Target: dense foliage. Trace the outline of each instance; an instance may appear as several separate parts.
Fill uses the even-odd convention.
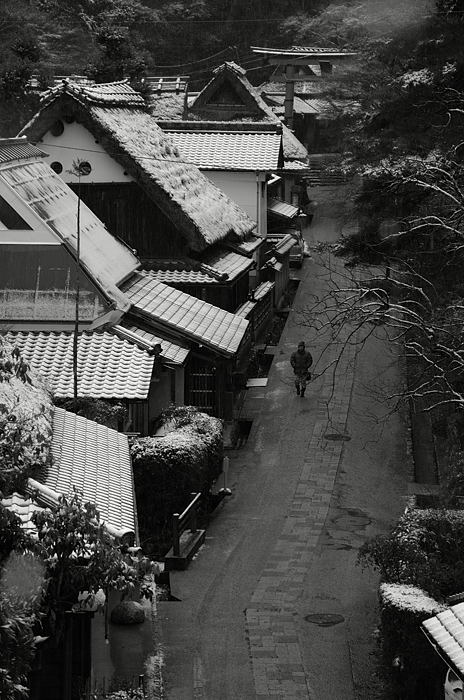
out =
[[[116,430],[126,417],[127,411],[124,405],[118,402],[96,399],[89,397],[79,397],[76,399],[65,399],[55,400],[55,404],[71,412]]]
[[[36,468],[46,463],[49,457],[51,438],[51,416],[52,406],[49,396],[42,388],[31,381],[27,368],[18,351],[0,341],[0,490],[5,496],[19,488],[26,478],[31,475]]]
[[[378,570],[383,581],[416,586],[426,591],[435,598],[440,599],[461,591],[464,571],[464,512],[459,510],[410,509],[400,519],[389,534],[379,536],[367,542],[360,550],[360,561],[365,565],[371,566]]]

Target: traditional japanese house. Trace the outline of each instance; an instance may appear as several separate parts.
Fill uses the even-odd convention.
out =
[[[245,70],[234,62],[225,62],[213,71],[213,77],[198,95],[188,102],[187,118],[196,120],[246,122],[264,122],[278,124],[282,126],[284,160],[306,160],[308,154],[306,149],[287,126],[283,125],[281,121],[261,97],[258,90],[247,79]]]
[[[47,162],[74,190],[79,192],[82,199],[106,225],[110,232],[124,240],[142,258],[184,257],[192,254],[199,256],[211,246],[226,240],[241,241],[254,231],[255,222],[181,154],[175,144],[158,126],[149,112],[141,95],[132,89],[127,82],[87,85],[64,82],[44,93],[41,109],[20,133],[35,143],[39,143],[47,153]],[[75,166],[76,160],[85,164],[77,173]]]
[[[257,224],[256,233],[264,239],[267,233],[267,181],[273,172],[283,167],[282,134],[281,125],[262,122],[251,123],[233,122],[208,122],[196,120],[188,121],[158,121],[159,125],[172,139],[181,152],[190,162],[194,162],[205,175],[241,206]],[[253,289],[259,281],[256,271],[252,271],[250,288]],[[258,248],[254,257],[258,271],[261,263]]]
[[[131,423],[125,427],[144,434],[150,431],[158,414],[171,403],[192,403],[223,417],[230,417],[233,393],[224,378],[230,376],[246,349],[248,323],[234,314],[152,279],[156,287],[150,289],[151,313],[138,314],[131,290],[141,278],[151,280],[149,273],[136,273],[141,263],[126,245],[112,236],[99,220],[46,163],[42,152],[22,139],[0,140],[0,321],[11,342],[20,346],[31,365],[46,378],[53,393],[62,399],[74,395],[74,365],[73,342],[76,320],[76,299],[78,295],[77,395],[125,402]]]

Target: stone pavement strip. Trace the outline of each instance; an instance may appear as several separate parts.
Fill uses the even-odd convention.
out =
[[[256,695],[260,699],[275,697],[284,700],[315,699],[308,683],[300,651],[295,608],[297,601],[301,595],[305,578],[327,516],[343,446],[343,440],[327,441],[324,436],[329,432],[336,432],[323,417],[330,403],[330,424],[337,427],[342,435],[346,423],[354,375],[355,345],[345,347],[337,372],[337,392],[332,396],[332,377],[324,375],[324,385],[318,393],[318,415],[322,417],[315,424],[305,450],[301,472],[284,528],[269,557],[267,566],[261,574],[246,612],[246,629],[248,637]],[[335,359],[336,349],[332,347],[329,351]]]

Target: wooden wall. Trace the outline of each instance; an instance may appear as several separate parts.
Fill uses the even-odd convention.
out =
[[[107,183],[81,184],[80,191],[82,200],[106,225],[109,231],[114,235],[118,236],[137,252],[138,257],[181,257],[186,255],[188,251],[188,245],[175,226],[158,208],[136,183]],[[70,185],[76,193],[77,185]]]

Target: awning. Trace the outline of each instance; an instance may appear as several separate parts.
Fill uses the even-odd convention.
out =
[[[464,603],[460,603],[423,622],[422,627],[424,632],[431,643],[448,664],[453,668],[464,682]]]
[[[299,208],[287,203],[273,198],[269,198],[268,201],[267,211],[272,214],[286,219],[292,219],[299,215]]]

